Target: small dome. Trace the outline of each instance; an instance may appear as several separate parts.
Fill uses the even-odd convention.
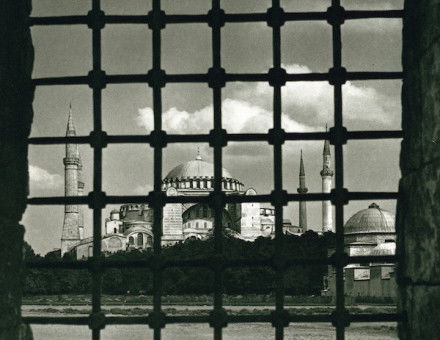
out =
[[[196,159],[184,163],[177,166],[170,171],[165,178],[168,179],[192,178],[203,177],[207,177],[212,178],[214,175],[214,165],[209,162],[203,161],[199,154]],[[222,177],[227,178],[233,178],[230,173],[226,169],[222,168]]]
[[[395,233],[395,216],[391,212],[381,209],[377,204],[373,203],[366,209],[360,211],[354,214],[346,223],[344,227],[344,233],[347,234],[372,233]]]
[[[396,249],[396,244],[393,242],[384,242],[386,243],[382,243],[373,248],[370,253],[371,256],[382,256],[395,255]]]

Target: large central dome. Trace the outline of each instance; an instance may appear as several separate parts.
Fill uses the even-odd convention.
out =
[[[372,233],[395,233],[395,217],[391,212],[381,209],[377,204],[373,203],[366,209],[360,211],[353,215],[346,223],[344,227],[344,233],[347,234]]]
[[[170,171],[165,178],[166,179],[196,178],[205,177],[212,178],[214,175],[214,165],[209,162],[203,161],[200,155],[198,155],[195,160],[188,161],[177,166]],[[222,168],[222,178],[233,178],[227,169]]]

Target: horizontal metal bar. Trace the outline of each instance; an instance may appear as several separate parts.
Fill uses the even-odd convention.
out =
[[[203,267],[209,268],[213,268],[213,259],[209,257],[196,259],[166,260],[152,256],[150,259],[142,260],[117,260],[104,258],[98,263],[91,260],[43,260],[27,262],[25,264],[28,268],[37,269],[90,269],[98,267],[107,268],[134,268],[155,269],[159,260],[163,268]],[[264,259],[224,259],[220,262],[225,268],[246,267],[269,267],[277,265],[271,257]],[[287,259],[282,263],[287,267],[309,265],[332,265],[334,260],[332,256],[325,258],[303,258]],[[360,263],[395,263],[399,259],[394,255],[387,255],[385,256],[352,256],[347,257],[347,263],[355,264]]]
[[[402,79],[403,77],[403,72],[384,72],[380,71],[372,72],[367,72],[363,71],[361,72],[347,72],[346,77],[347,80],[353,80],[351,81],[362,80],[395,80]]]
[[[28,20],[28,26],[38,26],[59,25],[71,25],[82,24],[87,25],[87,16],[83,15],[78,15],[76,16],[58,16],[36,17],[30,17]]]
[[[86,76],[65,76],[63,77],[53,77],[37,78],[32,80],[32,84],[35,86],[39,86],[60,85],[88,85],[88,77]]]
[[[348,131],[347,134],[347,139],[350,140],[354,140],[375,139],[398,139],[403,138],[403,131],[401,130],[373,130],[371,131]]]
[[[403,138],[403,131],[399,130],[367,130],[365,131],[348,131],[346,135],[348,140],[381,139],[394,139]],[[28,138],[28,144],[33,145],[40,145],[63,144],[70,143],[75,144],[90,144],[90,136],[73,136],[69,137],[59,136],[57,137],[32,137]],[[183,135],[171,134],[166,136],[166,143],[209,143],[211,137],[207,134],[187,134]],[[268,142],[270,136],[266,133],[228,133],[226,136],[228,142],[256,142],[260,141],[264,142]],[[152,141],[149,135],[108,135],[106,142],[110,144],[123,143],[139,143],[148,144]],[[329,139],[329,133],[323,132],[286,132],[285,137],[286,141],[317,140]]]
[[[77,204],[89,204],[91,199],[87,196],[54,196],[50,197],[32,197],[28,198],[27,203],[31,205],[54,205]],[[389,199],[399,199],[399,192],[348,192],[346,197],[348,201],[352,200]],[[272,203],[272,196],[269,194],[262,194],[258,195],[226,195],[225,199],[225,203],[251,203],[255,202],[264,203]],[[140,203],[151,204],[150,200],[146,192],[145,196],[138,195],[128,196],[112,196],[114,195],[105,196],[104,203],[109,204]],[[290,202],[305,201],[317,201],[330,200],[336,196],[331,193],[308,193],[306,194],[288,194],[286,199]],[[210,197],[205,195],[203,196],[164,196],[165,203],[206,203],[210,202]]]
[[[67,85],[89,85],[89,80],[88,76],[66,76],[62,77],[54,77],[36,78],[32,80],[33,85],[38,86]],[[382,71],[372,72],[360,71],[358,72],[347,72],[344,79],[353,81],[360,80],[390,80],[403,78],[403,72],[392,72]],[[120,75],[106,75],[103,80],[107,84],[125,84],[136,83],[143,84],[149,82],[149,74],[122,74]],[[198,74],[169,74],[165,76],[166,83],[208,83],[209,79],[207,74],[200,73]],[[269,81],[269,75],[266,73],[244,73],[242,74],[234,73],[225,74],[225,82],[265,82]],[[286,81],[291,82],[314,81],[328,81],[329,77],[328,73],[300,73],[296,74],[286,74]]]
[[[29,26],[66,25],[87,24],[89,20],[87,15],[81,16],[59,16],[33,17],[29,18]],[[346,20],[365,19],[380,18],[403,18],[403,10],[347,10],[341,17]],[[147,15],[105,15],[103,19],[105,24],[148,24],[150,19]],[[203,23],[208,23],[209,17],[205,14],[186,14],[180,15],[166,14],[164,19],[166,24]],[[267,13],[228,13],[224,15],[225,22],[232,23],[261,22],[267,21]],[[287,12],[282,15],[282,19],[286,21],[305,21],[328,20],[328,12]]]
[[[29,317],[31,316],[24,316],[26,317],[22,317],[23,322],[29,324],[52,324],[75,325],[88,325],[89,323],[89,317],[87,316],[75,317],[76,316],[58,317],[53,317],[49,316],[41,317],[35,316]]]
[[[403,18],[404,14],[404,10],[347,10],[346,9],[344,18],[348,20],[351,19],[358,19],[379,18]]]

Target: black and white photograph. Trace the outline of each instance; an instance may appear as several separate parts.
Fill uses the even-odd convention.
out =
[[[0,0],[0,141],[2,190],[0,203],[0,340],[117,340],[121,339],[238,340],[294,339],[299,340],[440,340],[440,4],[435,0]]]

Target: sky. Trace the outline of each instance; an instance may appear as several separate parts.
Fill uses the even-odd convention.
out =
[[[347,21],[342,28],[342,64],[349,71],[401,71],[401,19],[368,19]],[[32,27],[32,35],[35,51],[34,78],[53,76],[86,75],[91,68],[91,32],[87,27],[75,26]],[[350,130],[401,129],[400,80],[347,82],[343,87],[344,125]],[[373,141],[349,141],[344,147],[345,186],[352,191],[397,191],[400,175],[399,164],[400,140],[377,140]],[[65,134],[69,102],[72,106],[77,135],[88,135],[92,129],[92,90],[86,86],[43,86],[36,89],[34,104],[34,118],[31,136],[61,136]],[[325,22],[290,22],[282,27],[282,65],[290,73],[326,72],[332,66],[331,27]],[[153,170],[153,152],[149,146],[136,144],[108,145],[103,154],[103,190],[110,195],[146,195],[152,186]],[[287,84],[282,90],[282,124],[286,132],[323,131],[326,123],[333,125],[333,88],[326,82],[297,82]],[[152,130],[152,90],[143,84],[109,85],[103,90],[103,128],[109,134],[145,134]],[[266,83],[228,83],[223,90],[222,105],[224,128],[229,132],[265,132],[272,127],[272,88]],[[229,72],[265,72],[272,67],[271,30],[265,23],[232,23],[222,28],[222,66]],[[212,126],[212,92],[206,84],[168,84],[163,90],[163,124],[168,133],[208,133]],[[212,64],[210,27],[203,24],[167,25],[162,32],[162,67],[168,73],[205,73]],[[107,25],[102,32],[102,64],[106,74],[147,73],[151,66],[151,33],[146,25]],[[266,143],[246,143],[228,143],[223,152],[224,166],[232,175],[259,193],[269,193],[273,184],[272,148]],[[64,145],[29,147],[30,197],[64,195]],[[295,192],[298,185],[299,155],[303,149],[308,192],[320,192],[323,141],[309,142],[287,142],[283,147],[283,186],[290,192]],[[26,230],[25,238],[39,254],[44,254],[60,246],[64,206],[28,206],[22,220]],[[213,161],[212,149],[206,144],[171,144],[164,151],[163,176],[178,164],[194,159],[199,148],[204,160]],[[66,15],[85,14],[90,8],[90,0],[34,0],[32,16]],[[102,0],[103,10],[108,14],[145,14],[151,9],[151,1],[132,0],[128,1]],[[211,5],[209,0],[163,0],[163,9],[170,14],[206,13]],[[269,0],[221,0],[222,7],[227,13],[252,12],[265,12],[270,5]],[[286,11],[326,11],[330,0],[284,0],[282,5]],[[341,3],[347,9],[401,9],[404,1],[364,1],[346,0]],[[80,150],[84,165],[85,192],[92,190],[92,149],[87,145],[81,145]],[[321,225],[321,202],[308,202],[308,224],[310,229],[319,230]],[[357,211],[368,207],[371,201],[351,201],[345,208],[345,221]],[[285,210],[285,217],[298,224],[298,204],[290,203]],[[92,212],[85,206],[86,235],[91,235]],[[376,201],[382,208],[395,212],[395,201]],[[103,219],[117,205],[104,208]]]

